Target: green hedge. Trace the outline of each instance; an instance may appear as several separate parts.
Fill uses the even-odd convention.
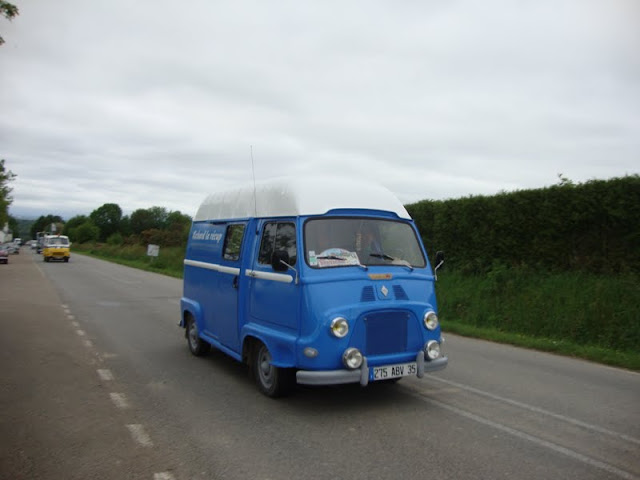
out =
[[[426,247],[430,253],[440,250],[446,251],[448,268],[467,273],[486,273],[497,263],[509,266],[525,266],[548,271],[582,271],[596,273],[614,274],[632,272],[640,274],[640,176],[634,175],[606,180],[594,180],[577,185],[565,180],[558,185],[541,189],[517,191],[490,196],[476,196],[440,201],[427,200],[408,205],[407,209],[416,222]]]

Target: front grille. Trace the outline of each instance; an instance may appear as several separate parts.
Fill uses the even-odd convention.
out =
[[[366,329],[366,342],[365,355],[380,355],[406,351],[407,347],[407,333],[409,314],[405,312],[381,312],[377,313],[369,314],[364,317],[364,322]]]

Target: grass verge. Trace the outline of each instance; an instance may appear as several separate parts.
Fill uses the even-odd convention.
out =
[[[602,364],[633,370],[640,371],[640,352],[620,351],[595,346],[579,345],[567,341],[548,338],[533,337],[528,335],[501,331],[493,328],[482,328],[454,321],[445,321],[442,327],[444,334],[449,333],[486,340],[498,343],[508,344],[520,347],[588,360]]]
[[[183,269],[184,247],[161,247],[158,257],[150,257],[146,255],[146,248],[138,245],[128,246],[118,246],[102,244],[84,244],[82,245],[74,245],[72,253],[77,253],[109,261],[115,263],[151,272],[158,273],[177,278],[183,278]]]

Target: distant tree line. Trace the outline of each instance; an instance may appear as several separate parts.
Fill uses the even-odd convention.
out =
[[[578,185],[561,176],[559,184],[542,189],[524,190],[490,196],[476,196],[440,201],[425,200],[405,206],[417,224],[428,251],[444,250],[447,256],[447,266],[465,273],[480,274],[490,271],[495,265],[524,267],[548,271],[563,271],[574,270],[602,273],[640,272],[640,176],[635,175],[607,180],[594,180]]]
[[[169,211],[165,208],[156,206],[146,209],[135,210],[130,216],[123,216],[121,207],[114,203],[107,203],[96,209],[89,215],[77,215],[64,222],[60,216],[52,215],[42,216],[35,221],[31,227],[31,237],[35,238],[37,232],[44,231],[51,232],[51,224],[56,225],[56,231],[69,236],[71,241],[80,243],[93,242],[105,242],[113,244],[147,244],[151,243],[166,246],[185,246],[191,224],[191,217],[178,211]]]

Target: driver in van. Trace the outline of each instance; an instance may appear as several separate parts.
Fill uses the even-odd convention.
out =
[[[373,227],[365,225],[359,234],[360,236],[360,248],[358,252],[360,260],[364,263],[368,262],[371,254],[382,254],[382,249],[381,244],[377,235]]]

